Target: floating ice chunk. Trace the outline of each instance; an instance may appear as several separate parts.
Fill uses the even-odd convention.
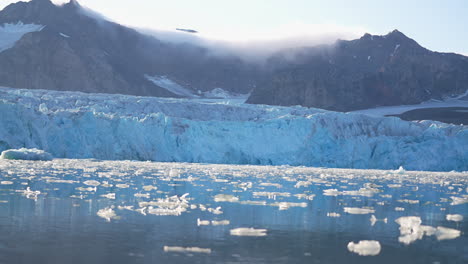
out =
[[[224,213],[221,211],[221,207],[216,207],[218,208],[210,208],[206,209],[208,210],[208,212],[218,215]]]
[[[386,223],[388,222],[388,219],[386,218],[382,219],[378,219],[374,216],[376,215],[372,215],[370,219],[371,225],[372,226],[373,226],[378,222],[380,221]]]
[[[253,196],[259,197],[261,196],[265,196],[269,198],[267,199],[271,199],[276,200],[276,197],[279,196],[286,197],[290,197],[291,195],[290,193],[284,192],[286,193],[274,192],[253,192]]]
[[[215,202],[238,202],[239,200],[239,198],[232,195],[224,194],[219,194],[215,196],[214,199]]]
[[[464,196],[466,197],[457,197],[453,196],[451,197],[452,201],[451,205],[459,205],[463,204],[468,203],[468,197]]]
[[[401,207],[395,207],[394,210],[397,211],[405,211],[405,208]]]
[[[267,205],[267,202],[265,201],[241,201],[240,204],[245,205],[258,205],[263,206]]]
[[[61,36],[65,38],[69,38],[71,37],[63,33],[59,33],[60,35]]]
[[[151,185],[147,185],[142,187],[144,189],[142,190],[148,191],[157,190],[157,187]]]
[[[381,246],[379,242],[378,241],[370,240],[362,240],[357,243],[351,242],[348,243],[347,247],[349,251],[357,254],[361,256],[375,256],[379,254],[381,250]]]
[[[305,194],[295,194],[294,196],[298,198],[299,199],[313,200],[315,196],[314,194],[309,195]]]
[[[435,232],[435,234],[437,238],[437,240],[445,240],[454,239],[460,236],[461,235],[461,231],[458,230],[439,226]]]
[[[197,226],[205,226],[210,225],[210,221],[208,220],[200,220],[200,218],[197,218]]]
[[[135,192],[134,197],[143,198],[150,198],[150,194],[146,193],[147,194],[143,193],[136,193]]]
[[[238,228],[230,230],[230,234],[234,236],[256,236],[258,237],[267,235],[267,230],[265,229],[244,228],[243,228]]]
[[[399,169],[394,171],[395,174],[405,174],[406,172],[406,170],[402,167],[404,166],[400,166]]]
[[[419,204],[419,200],[412,200],[406,199],[402,199],[400,200],[396,200],[401,203],[415,204]]]
[[[131,187],[127,184],[116,184],[116,187],[119,188],[123,189]]]
[[[218,221],[215,220],[211,221],[211,224],[214,226],[229,225],[230,223],[230,221],[228,220],[222,220]]]
[[[339,213],[333,212],[329,212],[328,214],[327,212],[327,217],[330,217],[337,218],[341,216]]]
[[[356,196],[360,196],[371,197],[375,194],[382,191],[378,190],[380,189],[372,188],[360,188],[359,190],[355,191],[344,191],[340,193],[344,195]]]
[[[366,214],[375,213],[375,210],[367,208],[361,208],[349,207],[345,207],[344,210],[344,212],[351,214]]]
[[[3,151],[0,156],[0,159],[17,160],[22,160],[49,161],[53,159],[51,154],[39,149],[30,149],[23,148],[19,149],[12,149]]]
[[[125,210],[134,211],[134,206],[120,206],[120,204],[117,208],[120,210]]]
[[[260,186],[266,186],[271,187],[269,186],[274,187],[275,187],[279,189],[283,187],[281,184],[275,183],[260,183]]]
[[[146,212],[150,214],[161,216],[178,216],[187,211],[187,208],[189,208],[188,200],[185,198],[189,195],[187,193],[179,197],[177,195],[163,199],[157,199],[156,201],[144,202],[139,202],[139,206],[143,208],[147,208]]]
[[[114,210],[113,211],[113,207],[108,207],[103,209],[102,209],[97,212],[97,215],[102,218],[106,219],[107,222],[110,222],[112,218],[113,219],[118,219],[118,218]]]
[[[291,207],[300,207],[304,208],[307,207],[307,203],[301,203],[285,202],[281,202],[279,203],[275,203],[271,205],[274,206],[278,206],[279,210],[286,210],[290,208]]]
[[[95,192],[97,191],[97,187],[77,187],[76,189],[80,191],[87,192]]]
[[[1,181],[0,184],[3,185],[11,185],[15,183],[11,181],[10,181]]]
[[[307,187],[312,184],[312,182],[306,181],[298,181],[295,185],[294,187],[297,188],[303,187]]]
[[[114,193],[109,193],[107,194],[102,195],[100,196],[106,198],[111,199],[115,199],[116,198],[116,194]]]
[[[100,182],[99,182],[95,180],[88,180],[82,183],[89,186],[93,186],[95,187],[100,185]]]
[[[22,194],[26,196],[26,198],[30,199],[37,200],[37,196],[42,192],[38,191],[33,191],[29,188],[31,187],[27,187],[26,190],[22,191],[24,193]]]
[[[327,189],[323,191],[323,195],[328,196],[337,196],[342,194],[342,192],[341,192],[336,189]]]
[[[395,220],[396,223],[400,225],[400,237],[398,238],[399,242],[409,245],[415,241],[422,239],[426,235],[430,236],[435,234],[436,230],[434,227],[421,225],[422,222],[420,217],[412,216],[405,217],[401,217]]]
[[[446,217],[447,222],[448,221],[452,221],[459,222],[463,221],[463,216],[459,214],[450,214],[446,215]]]
[[[208,248],[190,247],[186,247],[168,246],[164,246],[164,249],[163,247],[164,252],[168,252],[187,253],[196,253],[211,254],[212,250]]]

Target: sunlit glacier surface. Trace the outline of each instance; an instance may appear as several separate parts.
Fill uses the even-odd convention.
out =
[[[116,95],[0,88],[0,151],[23,148],[44,150],[57,158],[92,158],[110,160],[146,160],[166,162],[187,162],[229,164],[284,165],[370,169],[397,169],[401,166],[410,170],[435,171],[468,171],[468,126],[458,126],[429,121],[408,122],[395,118],[374,117],[362,114],[333,112],[317,109],[255,105],[235,103],[231,100],[183,99],[169,99]]]
[[[277,166],[228,165],[56,159],[51,161],[26,161],[0,160],[0,263],[435,263],[468,263],[468,173],[409,172],[402,169],[389,171],[336,169]]]

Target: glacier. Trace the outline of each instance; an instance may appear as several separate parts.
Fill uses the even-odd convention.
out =
[[[144,160],[174,162],[308,166],[323,167],[373,169],[397,169],[401,166],[408,170],[445,171],[468,171],[468,127],[429,121],[411,122],[403,121],[395,117],[378,117],[355,113],[341,113],[301,107],[287,107],[256,105],[193,99],[172,99],[103,94],[0,88],[0,151],[16,148],[35,148],[44,150],[58,158],[90,158],[108,160]]]
[[[21,39],[25,34],[33,32],[41,31],[45,26],[41,25],[31,24],[24,24],[20,21],[15,24],[5,23],[0,26],[0,52],[2,52],[13,47],[17,41]]]

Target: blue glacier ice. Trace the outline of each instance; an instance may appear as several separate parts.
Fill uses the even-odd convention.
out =
[[[393,117],[375,117],[354,113],[340,113],[316,109],[239,104],[231,104],[227,101],[172,99],[115,95],[0,88],[0,151],[17,148],[37,148],[48,152],[57,158],[90,158],[116,160],[140,160],[240,164],[297,165],[324,167],[376,169],[397,169],[401,166],[408,170],[449,171],[468,171],[468,127],[452,125],[429,121],[409,122]]]

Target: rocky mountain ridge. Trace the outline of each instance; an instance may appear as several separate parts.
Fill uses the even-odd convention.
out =
[[[94,17],[75,0],[59,6],[48,0],[33,0],[29,2],[19,2],[8,6],[0,12],[0,35],[2,25],[42,25],[41,29],[24,33],[12,46],[0,51],[0,86],[19,88],[61,90],[170,97],[184,96],[164,85],[168,83],[195,94],[206,94],[215,89],[240,94],[252,93],[247,103],[278,105],[299,105],[341,111],[347,111],[385,105],[413,104],[463,93],[468,89],[468,58],[457,54],[432,52],[422,47],[415,41],[396,30],[384,36],[365,35],[359,39],[348,41],[339,40],[334,44],[286,50],[274,54],[263,64],[249,63],[234,55],[214,56],[208,48],[189,43],[170,43],[107,20]]]

